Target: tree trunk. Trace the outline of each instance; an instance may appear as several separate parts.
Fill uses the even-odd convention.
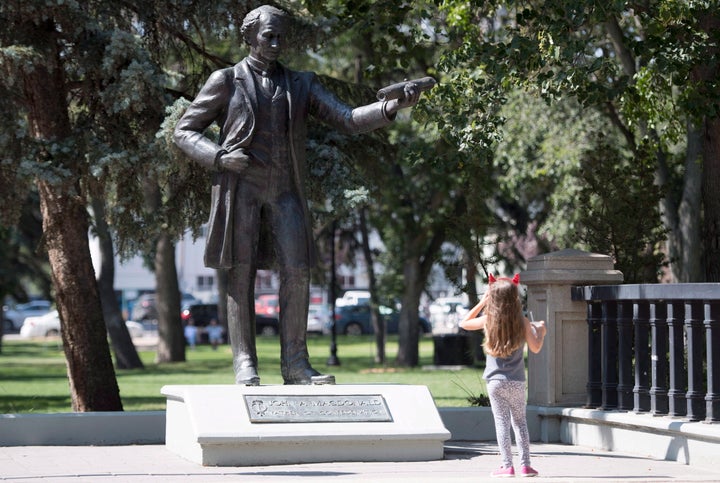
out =
[[[703,190],[704,228],[703,236],[705,252],[706,282],[720,283],[720,193],[718,189],[720,177],[720,118],[706,118],[703,143]]]
[[[175,258],[175,246],[168,235],[161,235],[156,245],[155,265],[156,285],[156,304],[158,315],[158,334],[159,338],[156,358],[156,362],[160,363],[185,361],[185,341],[180,314],[180,295]]]
[[[371,321],[375,336],[375,364],[385,364],[386,360],[386,354],[385,350],[386,344],[386,327],[385,320],[381,317],[379,309],[379,302],[377,294],[377,286],[372,253],[369,242],[369,233],[366,213],[367,209],[365,206],[360,209],[360,228],[362,239],[362,250],[367,268],[369,284],[370,300],[370,313]]]
[[[75,193],[38,181],[43,217],[43,225],[56,295],[56,302],[60,316],[62,336],[69,378],[73,411],[122,411],[122,405],[110,354],[102,310],[89,250],[87,213],[82,197]]]
[[[661,214],[664,225],[669,233],[667,245],[673,279],[677,282],[701,282],[705,276],[701,271],[702,250],[700,240],[700,193],[699,188],[702,171],[701,165],[697,161],[697,132],[688,122],[688,139],[682,195],[680,200],[675,199],[672,193],[667,193],[661,203]],[[636,61],[619,24],[616,18],[612,17],[605,22],[605,27],[625,73],[631,78],[637,73]],[[663,154],[659,152],[656,171],[658,183],[662,188],[667,188],[670,176],[667,164]],[[630,130],[620,122],[618,116],[613,116],[614,122],[625,133],[630,145],[635,145],[632,136],[628,136]],[[641,135],[648,135],[648,126],[641,125]],[[657,133],[651,133],[652,138],[657,138]],[[709,181],[710,177],[704,176],[705,181]]]
[[[399,321],[399,346],[396,361],[398,366],[413,367],[419,365],[419,309],[420,299],[424,285],[424,281],[421,277],[421,271],[420,262],[415,258],[406,258],[403,271],[405,286],[402,298],[402,304]]]
[[[110,353],[88,242],[88,218],[85,199],[79,183],[83,168],[81,152],[65,155],[49,151],[42,154],[43,160],[63,169],[68,173],[63,180],[52,184],[42,179],[37,181],[43,222],[44,240],[48,253],[61,325],[73,410],[78,412],[93,411],[122,411],[122,405]],[[28,113],[30,132],[35,139],[56,143],[67,141],[72,131],[66,103],[67,98],[62,65],[55,40],[55,25],[49,20],[39,26],[28,24],[36,47],[43,55],[43,61],[34,65],[23,73],[21,82]]]
[[[702,260],[701,215],[703,174],[702,159],[702,141],[700,132],[694,124],[688,122],[686,155],[682,197],[680,201],[675,222],[670,231],[671,235],[669,243],[674,249],[669,250],[672,262],[674,281],[680,283],[701,282],[706,280]]]
[[[476,280],[477,274],[477,265],[471,255],[465,250],[464,263],[466,271],[466,290],[469,300],[469,307],[474,307],[479,301],[479,297]],[[482,347],[484,336],[484,330],[469,331],[474,361],[477,362],[485,362],[485,355]]]
[[[181,319],[180,295],[175,256],[175,244],[168,235],[162,234],[155,243],[155,251],[154,268],[156,280],[156,306],[158,317],[158,344],[156,356],[156,363],[177,362],[185,361],[185,341]],[[148,177],[144,181],[145,209],[151,213],[156,211],[161,204],[161,190],[156,180]]]
[[[715,109],[715,114],[705,115],[703,120],[702,143],[703,178],[702,194],[704,222],[703,233],[705,272],[707,282],[720,282],[720,194],[718,187],[720,176],[720,117]],[[720,54],[720,47],[713,41],[702,59],[698,59],[698,64],[693,68],[691,76],[703,95],[709,99],[716,99],[717,93],[716,88],[720,75],[720,67],[717,61],[710,62],[705,59],[717,59]],[[704,31],[710,39],[716,39],[717,33],[720,29],[720,16],[715,7],[709,7],[706,12],[700,13],[698,17],[700,29]],[[704,112],[712,112],[711,108]]]
[[[117,369],[132,369],[145,368],[133,343],[123,317],[115,295],[114,284],[114,273],[115,273],[113,244],[110,232],[105,219],[105,208],[103,199],[93,198],[92,203],[95,219],[95,225],[100,247],[100,268],[97,278],[103,310],[103,315],[115,357],[115,361]]]
[[[397,357],[397,364],[401,366],[417,366],[419,362],[419,309],[420,299],[437,256],[446,238],[446,226],[441,223],[422,231],[433,233],[429,239],[422,234],[417,235],[408,241],[403,266],[403,271],[405,287],[402,297],[402,305],[399,322],[399,347]],[[465,203],[461,196],[456,202],[454,216],[459,216],[464,209]],[[408,233],[416,233],[420,231],[408,217],[405,224]],[[434,196],[439,198],[445,195],[439,192]],[[449,218],[445,222],[449,222]]]

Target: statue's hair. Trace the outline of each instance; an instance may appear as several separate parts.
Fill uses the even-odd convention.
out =
[[[240,29],[241,34],[245,42],[249,45],[252,37],[257,34],[258,23],[262,15],[281,17],[286,22],[289,18],[289,14],[285,11],[279,8],[269,5],[263,5],[256,8],[246,14]]]
[[[486,316],[485,331],[485,340],[483,345],[487,353],[494,357],[507,357],[525,343],[525,330],[521,303],[517,284],[506,278],[501,278],[489,285],[486,301],[483,308]]]

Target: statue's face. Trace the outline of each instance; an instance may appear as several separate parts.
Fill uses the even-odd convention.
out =
[[[283,20],[276,16],[267,15],[263,14],[260,18],[258,24],[257,32],[255,36],[251,38],[250,45],[250,52],[253,57],[259,60],[270,63],[277,60],[284,46],[286,29]]]

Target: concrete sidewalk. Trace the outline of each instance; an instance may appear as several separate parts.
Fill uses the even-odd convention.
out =
[[[423,462],[348,462],[246,467],[204,467],[188,461],[167,450],[164,445],[100,446],[34,446],[0,447],[0,481],[23,482],[81,482],[94,483],[108,481],[135,483],[142,482],[211,482],[219,481],[264,482],[300,481],[307,483],[322,481],[381,482],[467,482],[490,481],[488,474],[500,464],[496,444],[484,442],[451,442],[445,444],[444,460]],[[689,466],[674,462],[656,460],[570,445],[532,443],[531,448],[533,456],[532,464],[540,473],[539,481],[578,482],[600,480],[604,482],[720,481],[720,468],[716,471]]]

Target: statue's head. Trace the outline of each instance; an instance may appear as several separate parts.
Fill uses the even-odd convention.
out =
[[[287,31],[289,24],[289,14],[283,10],[273,6],[267,5],[263,5],[252,10],[246,15],[241,26],[241,33],[244,40],[247,45],[251,46],[257,37],[260,26],[272,20],[275,25],[282,28],[284,32]]]

